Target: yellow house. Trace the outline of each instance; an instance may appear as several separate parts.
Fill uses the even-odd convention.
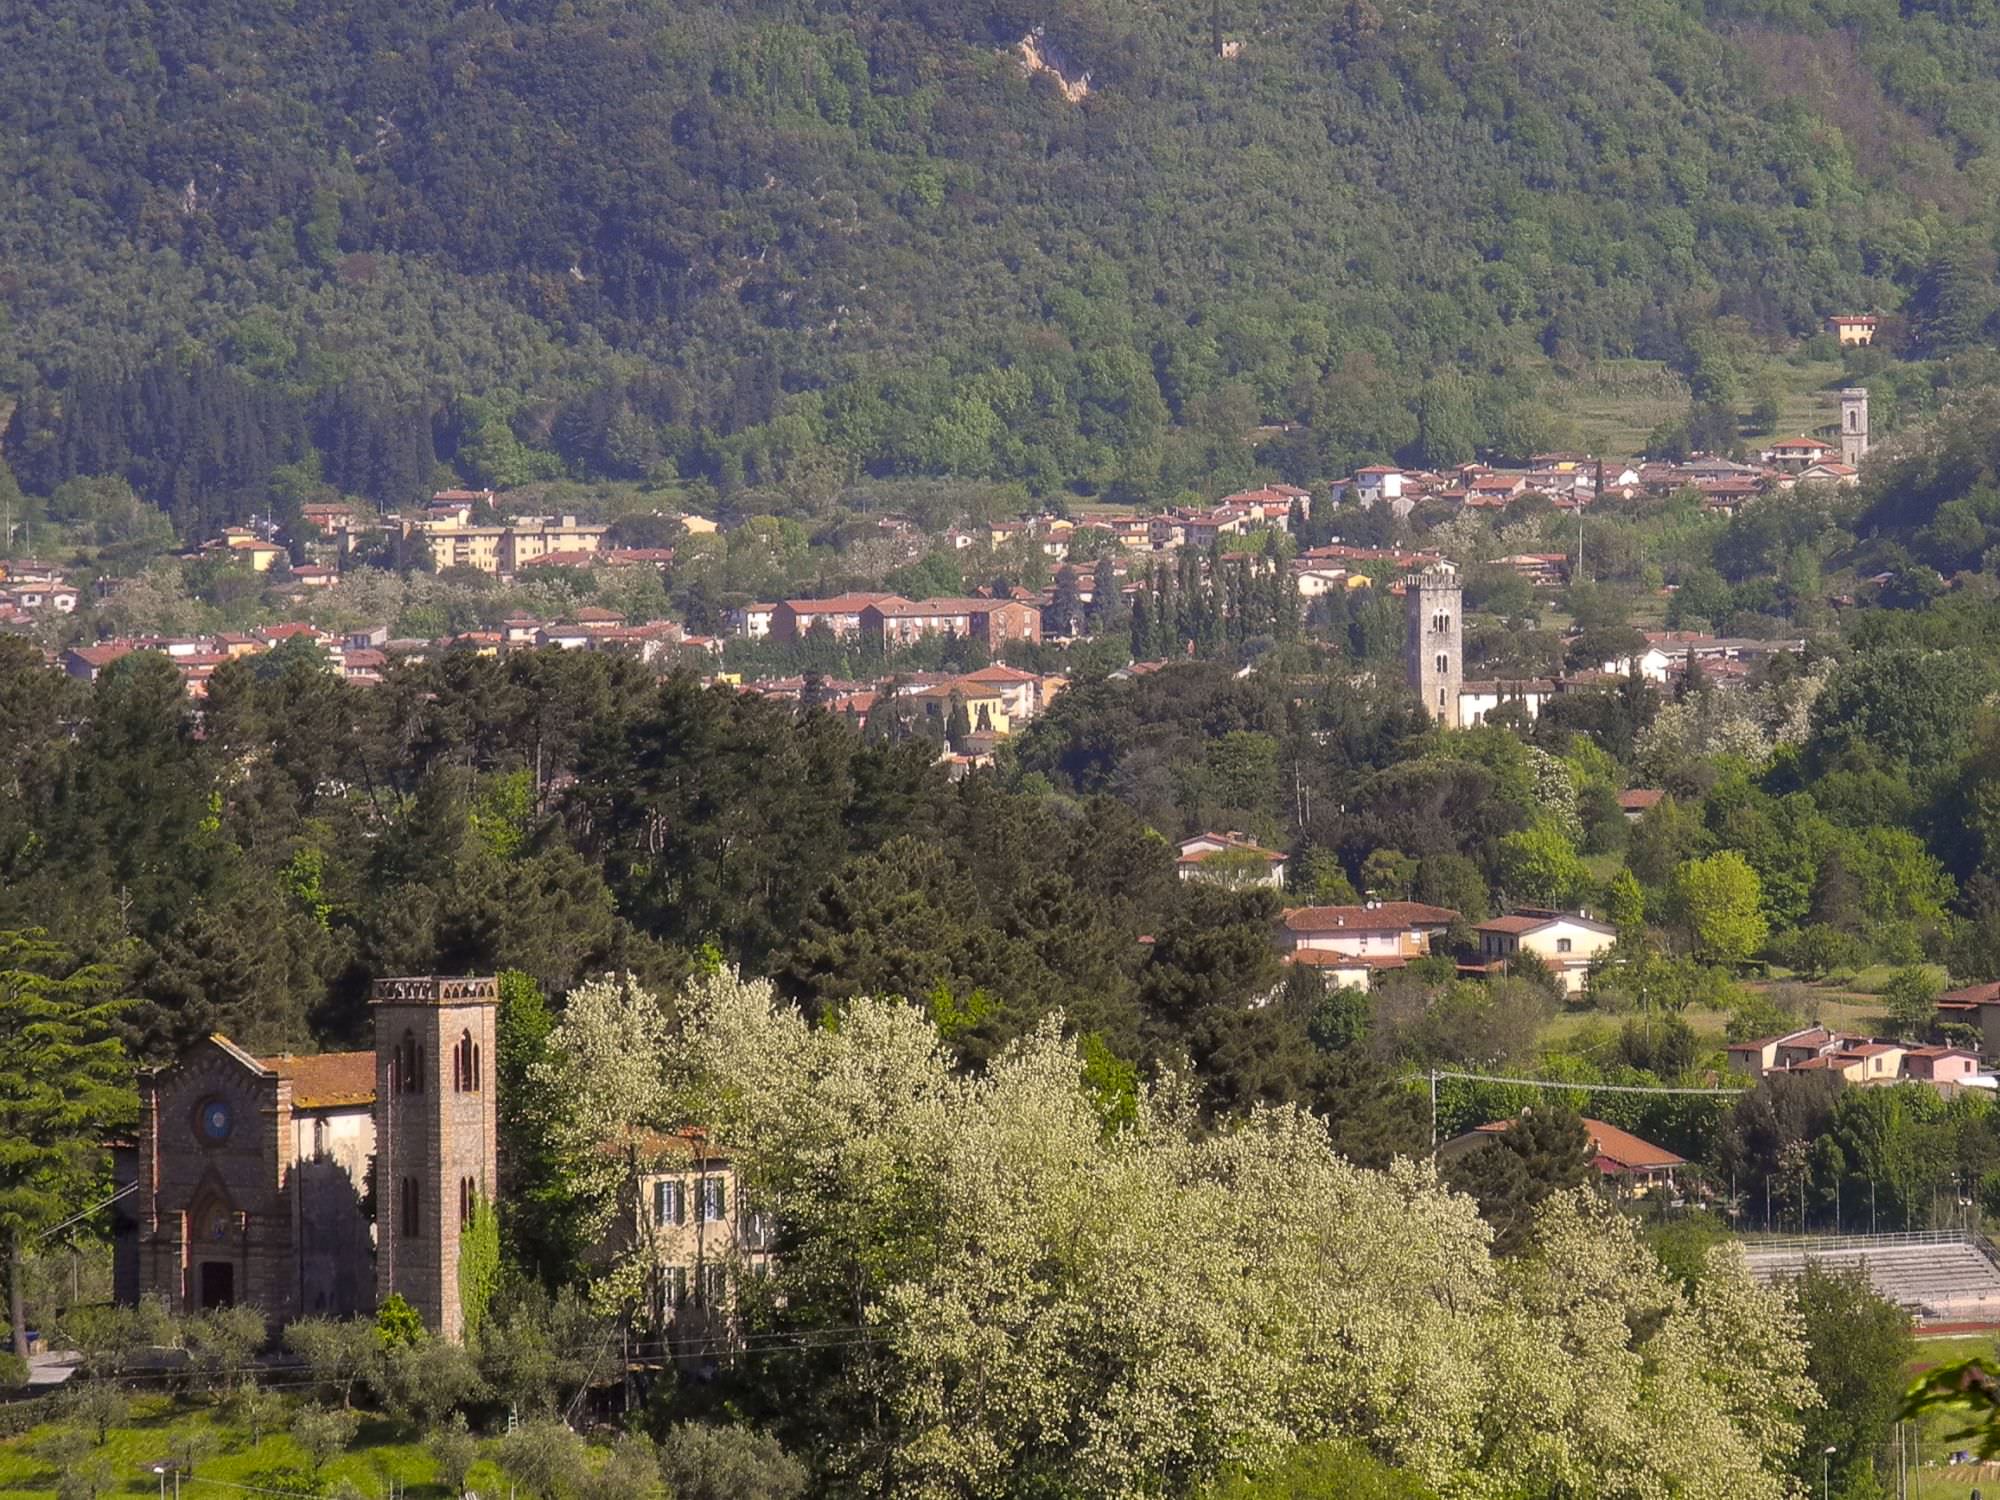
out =
[[[234,561],[245,563],[255,572],[261,573],[269,570],[281,559],[288,555],[285,548],[248,536],[230,536],[227,542],[227,549]]]
[[[998,687],[971,685],[962,680],[911,695],[911,700],[926,715],[948,724],[955,699],[964,704],[972,731],[976,733],[992,733],[1004,736],[1011,733],[1011,718],[1007,710],[1004,692]]]
[[[600,1252],[634,1261],[644,1274],[643,1301],[654,1327],[699,1338],[728,1338],[741,1276],[768,1274],[775,1238],[773,1217],[747,1200],[730,1154],[702,1129],[686,1128],[669,1133],[638,1131],[605,1145],[605,1153],[625,1159],[630,1174],[625,1199]]]

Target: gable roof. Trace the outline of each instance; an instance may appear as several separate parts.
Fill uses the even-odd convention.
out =
[[[1686,1159],[1616,1127],[1585,1116],[1582,1122],[1586,1130],[1592,1155],[1599,1160],[1600,1169],[1605,1161],[1621,1169],[1640,1169],[1682,1166]],[[1506,1131],[1516,1121],[1508,1119],[1485,1123],[1474,1128],[1474,1134],[1497,1135]]]
[[[1475,931],[1514,935],[1524,935],[1555,925],[1566,923],[1584,927],[1607,934],[1615,934],[1616,929],[1612,926],[1575,913],[1516,913],[1475,924]]]
[[[371,1050],[298,1056],[287,1054],[257,1060],[260,1066],[291,1082],[294,1108],[329,1108],[372,1104],[376,1094],[376,1056]]]
[[[1318,906],[1295,908],[1284,913],[1282,920],[1285,927],[1293,932],[1318,932],[1403,930],[1428,926],[1445,927],[1458,918],[1459,913],[1453,910],[1410,901],[1390,901],[1370,905]]]
[[[1238,854],[1258,856],[1271,863],[1282,863],[1288,858],[1284,853],[1263,848],[1252,840],[1235,833],[1204,832],[1179,842],[1179,863],[1197,863],[1210,858]],[[1190,846],[1202,843],[1212,843],[1221,847],[1213,849],[1197,849]]]

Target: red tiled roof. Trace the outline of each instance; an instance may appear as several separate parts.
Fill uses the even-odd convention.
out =
[[[1492,919],[1476,924],[1476,931],[1506,934],[1524,934],[1549,924],[1554,918],[1536,916],[1510,915]]]
[[[782,601],[795,614],[840,613],[857,613],[868,606],[896,599],[895,595],[878,593],[854,593],[823,599],[799,599]]]
[[[376,1090],[376,1056],[371,1050],[303,1056],[283,1055],[258,1059],[260,1065],[291,1081],[294,1108],[328,1108],[372,1104]]]
[[[1323,906],[1296,908],[1283,913],[1284,927],[1295,932],[1307,932],[1404,930],[1429,926],[1447,926],[1460,915],[1456,911],[1415,902],[1391,901],[1373,905]]]
[[[1586,1117],[1582,1121],[1588,1135],[1592,1155],[1623,1169],[1641,1169],[1683,1166],[1686,1161],[1677,1155],[1607,1123]],[[1491,1122],[1475,1127],[1476,1134],[1502,1134],[1515,1122],[1511,1119]]]
[[[1658,789],[1640,789],[1636,788],[1622,791],[1617,794],[1618,803],[1623,811],[1646,811],[1664,800],[1665,792]]]
[[[1298,949],[1284,955],[1284,961],[1301,967],[1338,969],[1343,968],[1396,969],[1406,966],[1409,960],[1403,955],[1355,955],[1320,949]]]
[[[1941,1002],[1976,1005],[1981,1004],[2000,1003],[2000,981],[1976,984],[1945,992],[1938,997]]]

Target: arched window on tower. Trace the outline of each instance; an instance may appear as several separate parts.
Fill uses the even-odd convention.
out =
[[[479,1050],[468,1029],[463,1031],[454,1049],[453,1073],[455,1090],[462,1092],[478,1092],[481,1087]]]
[[[471,1053],[472,1087],[475,1092],[483,1090],[483,1062],[480,1043],[474,1041]]]

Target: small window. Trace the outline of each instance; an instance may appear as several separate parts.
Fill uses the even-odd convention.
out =
[[[688,1294],[689,1273],[686,1267],[678,1266],[662,1267],[661,1280],[661,1291],[666,1310],[670,1313],[685,1304]]]
[[[313,1141],[312,1152],[314,1160],[323,1160],[327,1154],[328,1140],[327,1121],[322,1118],[314,1118],[312,1138]]]
[[[1448,655],[1444,653],[1440,653],[1435,657],[1436,671],[1441,674],[1448,673]]]
[[[657,1225],[683,1225],[686,1220],[686,1187],[684,1182],[676,1181],[656,1181],[654,1197],[655,1218]]]
[[[719,1176],[703,1177],[698,1186],[697,1217],[699,1222],[715,1222],[725,1218],[726,1200],[724,1179]]]
[[[708,1307],[720,1307],[727,1300],[727,1266],[720,1264],[711,1263],[703,1266],[700,1271],[700,1299]]]
[[[1568,938],[1558,938],[1556,944],[1556,948],[1558,953],[1566,954],[1571,952],[1573,947],[1572,940]]]

